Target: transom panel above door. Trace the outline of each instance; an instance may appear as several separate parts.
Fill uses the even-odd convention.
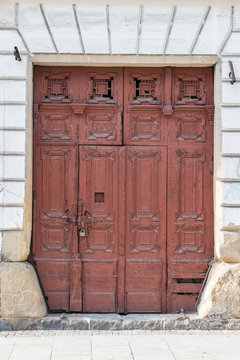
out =
[[[213,95],[212,68],[119,68],[69,67],[36,67],[34,91],[34,169],[33,254],[37,269],[50,309],[83,312],[172,312],[183,308],[187,311],[193,311],[213,252],[213,210],[212,199],[213,139]]]

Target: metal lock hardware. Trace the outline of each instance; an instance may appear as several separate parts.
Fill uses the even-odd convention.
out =
[[[86,235],[85,229],[81,228],[79,232],[80,233],[80,237],[85,237]]]

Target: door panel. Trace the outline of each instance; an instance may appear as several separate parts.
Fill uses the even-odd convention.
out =
[[[34,179],[34,215],[33,222],[34,226],[33,239],[33,251],[39,276],[46,293],[51,309],[69,309],[69,295],[70,263],[74,246],[77,241],[76,225],[71,221],[75,216],[76,211],[77,181],[77,155],[75,143],[62,145],[38,143],[35,148]]]
[[[165,145],[167,140],[167,123],[164,118],[161,110],[164,97],[164,69],[160,68],[144,68],[136,69],[130,68],[124,70],[124,143],[128,145]]]
[[[119,185],[119,174],[121,174],[121,168],[119,160],[120,153],[126,150],[120,147],[88,146],[81,146],[79,154],[80,163],[79,170],[79,198],[83,205],[82,212],[82,225],[85,229],[86,233],[86,237],[80,237],[80,251],[83,267],[83,311],[112,312],[116,311],[118,300],[117,279],[123,275],[118,273],[118,266],[119,228],[121,220],[119,217],[119,202],[121,201]]]
[[[172,96],[175,106],[173,114],[169,117],[168,124],[169,134],[168,155],[169,153],[168,170],[168,255],[168,312],[177,311],[182,307],[187,311],[193,311],[206,274],[209,262],[213,255],[213,177],[213,115],[214,109],[212,105],[212,69],[174,69],[172,75]]]
[[[126,174],[126,271],[125,279],[126,283],[126,312],[159,312],[164,311],[166,303],[165,295],[166,281],[166,191],[166,182],[167,150],[163,147],[149,147],[145,146],[143,150],[141,147],[127,147],[126,162],[127,169]]]
[[[175,106],[198,106],[213,105],[213,68],[172,68],[172,104]]]
[[[63,258],[71,256],[72,247],[75,241],[76,235],[73,228],[73,225],[70,219],[75,216],[76,208],[75,200],[77,192],[76,149],[74,144],[62,145],[61,147],[54,145],[39,145],[36,147],[35,158],[35,180],[37,191],[35,200],[36,202],[35,213],[35,217],[37,221],[36,235],[39,241],[35,242],[36,248],[33,249],[38,255],[43,254],[49,257],[56,256]]]
[[[95,69],[91,68],[85,68],[83,73],[84,77],[81,83],[83,86],[82,91],[84,91],[85,98],[83,102],[82,114],[79,113],[79,144],[119,145],[122,144],[122,122],[123,100],[123,69],[117,68],[108,69],[104,68]],[[78,107],[76,106],[74,111],[78,111]]]

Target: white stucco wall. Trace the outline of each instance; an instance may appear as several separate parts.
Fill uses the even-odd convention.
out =
[[[142,61],[141,55],[218,55],[222,73],[221,87],[218,91],[221,104],[217,110],[221,118],[215,138],[217,144],[215,161],[216,191],[215,231],[216,243],[216,253],[219,258],[225,258],[221,248],[221,240],[229,231],[237,233],[240,229],[240,6],[228,1],[216,3],[203,1],[199,6],[193,6],[189,2],[180,6],[159,4],[153,1],[139,6],[137,0],[131,5],[123,4],[118,6],[116,1],[110,1],[110,6],[106,6],[104,2],[98,1],[96,5],[90,7],[87,3],[75,6],[67,0],[57,5],[44,1],[42,6],[36,1],[21,1],[18,5],[8,1],[0,1],[0,247],[4,238],[10,241],[23,241],[24,236],[30,237],[30,233],[26,231],[26,225],[31,219],[31,212],[25,210],[26,198],[26,145],[28,158],[31,163],[31,143],[29,147],[29,129],[26,123],[31,124],[31,75],[32,63],[40,61],[39,54],[85,54],[85,63],[89,61],[87,54],[132,54],[136,63]],[[229,81],[229,60],[233,61],[237,82],[232,86]],[[18,47],[22,58],[21,62],[15,61],[13,54],[14,46]],[[77,57],[73,57],[76,66]],[[28,180],[28,190],[31,185]],[[99,56],[99,66],[101,61]]]
[[[12,54],[0,54],[0,227],[1,231],[18,230],[23,229],[23,220],[25,188],[25,137],[26,101],[26,87],[27,55],[22,55],[22,62],[16,62]],[[10,42],[8,48],[4,47],[4,52],[13,50]]]

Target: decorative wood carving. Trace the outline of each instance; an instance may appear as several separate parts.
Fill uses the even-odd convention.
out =
[[[86,138],[89,140],[96,140],[100,138],[103,138],[107,140],[116,140],[117,136],[117,118],[116,114],[112,113],[87,113],[87,119]]]
[[[176,140],[193,141],[205,141],[205,114],[195,113],[188,114],[186,111],[181,114],[176,114]]]
[[[88,85],[87,98],[89,103],[101,104],[102,103],[110,104],[114,103],[118,103],[118,75],[116,72],[112,72],[100,73],[93,72],[87,74],[88,80]]]
[[[37,153],[38,165],[37,170],[42,175],[37,179],[38,187],[38,210],[36,214],[39,225],[38,227],[39,231],[38,235],[39,239],[38,248],[38,255],[42,252],[47,252],[50,257],[55,253],[70,253],[73,239],[72,228],[70,220],[75,210],[73,201],[74,187],[70,188],[68,176],[74,173],[74,168],[70,168],[75,162],[74,149],[71,147],[63,147],[51,146],[44,144],[37,147]],[[76,179],[72,178],[70,181],[74,184]]]
[[[205,104],[206,102],[206,97],[207,95],[204,88],[205,82],[205,75],[192,76],[182,75],[177,75],[176,80],[176,82],[178,89],[177,95],[175,100],[175,104]]]
[[[190,225],[181,224],[177,224],[176,227],[177,234],[176,253],[182,254],[190,252],[204,253],[205,248],[204,245],[203,241],[204,229],[204,225],[202,224]]]
[[[185,150],[178,150],[176,151],[178,163],[177,174],[178,194],[176,216],[176,220],[192,219],[203,220],[205,215],[203,207],[203,198],[204,192],[203,183],[204,169],[205,155],[205,151],[200,151],[196,150],[192,152],[188,152]],[[189,176],[191,173],[191,177]]]
[[[149,74],[147,75],[143,73],[132,73],[129,78],[130,85],[129,98],[129,102],[133,104],[161,104],[161,98],[162,94],[160,92],[160,82],[161,76],[157,73]]]
[[[161,131],[160,122],[161,120],[160,115],[154,114],[152,114],[144,115],[140,113],[131,113],[130,116],[129,133],[129,137],[130,141],[140,141],[143,139],[160,141],[161,137]]]
[[[71,88],[69,82],[71,82],[70,77],[71,79],[71,74],[69,73],[44,73],[43,76],[42,83],[43,81],[42,102],[49,103],[68,103],[72,101],[72,93]]]
[[[41,120],[40,139],[43,140],[71,140],[74,135],[72,132],[72,115],[70,114],[58,113],[54,113],[48,112],[50,113],[41,113]]]

